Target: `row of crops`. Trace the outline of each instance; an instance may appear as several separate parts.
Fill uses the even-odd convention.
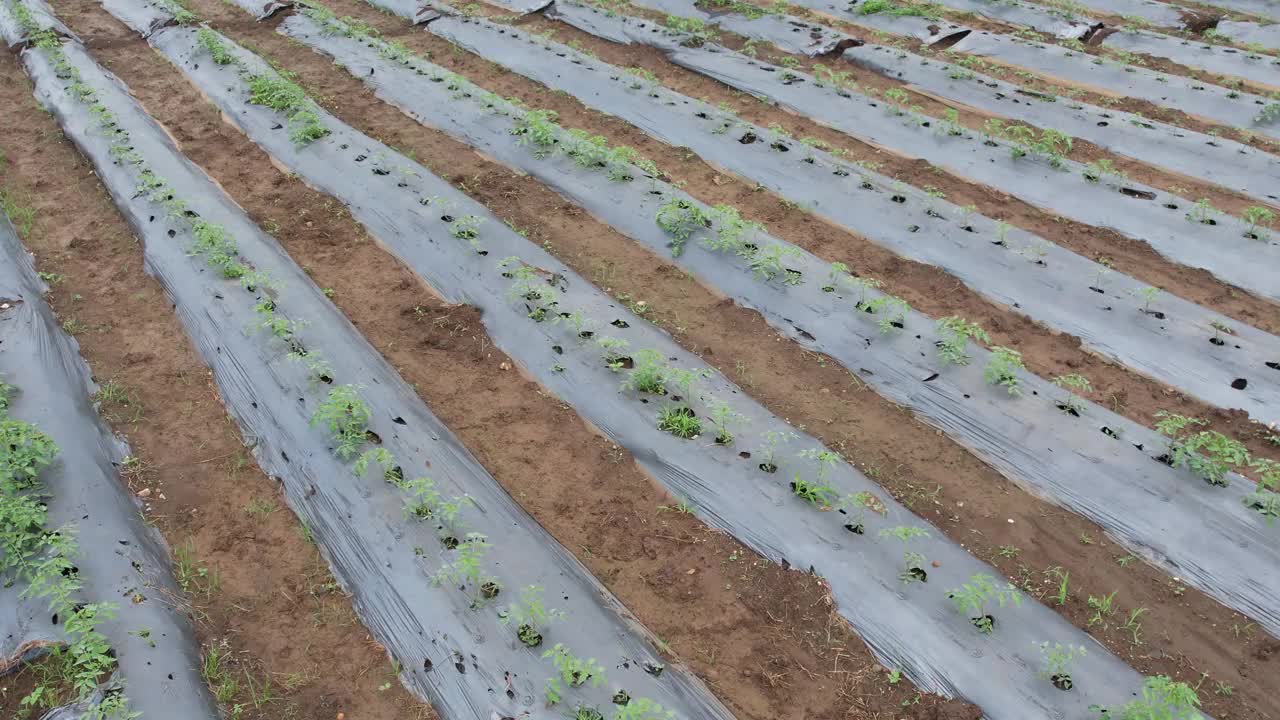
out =
[[[0,30],[19,54],[37,98],[92,166],[130,226],[261,469],[275,478],[403,684],[445,718],[570,717],[581,719],[733,718],[740,710],[679,661],[505,490],[273,237],[258,226],[40,0],[2,0]],[[822,577],[836,609],[879,659],[925,692],[966,699],[991,718],[1192,717],[1200,701],[1192,684],[1143,674],[1049,601],[1031,595],[803,426],[794,425],[686,345],[420,161],[323,108],[290,74],[174,0],[105,0],[104,9],[146,42],[276,166],[337,202],[385,250],[442,299],[479,309],[487,337],[544,389],[627,453],[687,510],[768,560]],[[976,321],[921,312],[878,280],[771,231],[730,203],[711,203],[634,149],[559,122],[555,111],[503,96],[320,2],[241,7],[297,46],[325,57],[402,115],[536,182],[732,304],[757,314],[782,338],[828,358],[873,392],[987,464],[1021,491],[1095,524],[1113,543],[1273,635],[1280,635],[1280,576],[1272,523],[1280,514],[1280,464],[1264,443],[1249,446],[1176,408],[1142,419],[1099,402],[1085,374],[1038,375]],[[1085,102],[1019,98],[1016,83],[981,73],[963,58],[988,57],[1084,83],[1141,98],[1149,81],[1187,113],[1276,138],[1271,49],[1237,46],[1232,32],[1267,34],[1255,17],[1199,46],[1162,14],[1143,27],[1113,33],[1033,3],[764,8],[664,0],[596,6],[558,0],[551,6],[503,6],[657,58],[882,151],[923,161],[963,182],[996,189],[1046,214],[1109,230],[1274,311],[1279,243],[1271,236],[1278,165],[1262,139],[1233,140]],[[525,29],[501,10],[406,2],[372,3],[436,38],[627,125],[902,258],[936,268],[988,302],[1080,343],[1083,350],[1206,406],[1268,424],[1280,399],[1280,345],[1271,316],[1252,324],[969,206],[950,202],[919,179],[885,174],[833,147],[681,91],[653,73]],[[159,537],[141,525],[115,475],[124,457],[88,404],[90,384],[74,343],[59,332],[13,230],[0,226],[10,278],[0,278],[6,338],[0,357],[7,443],[2,565],[21,611],[4,653],[17,663],[51,647],[75,660],[80,711],[95,718],[170,717],[179,692],[182,718],[219,713],[194,670],[196,649],[181,614],[146,596],[173,590]],[[1209,182],[1239,201],[1237,214],[1125,176],[1109,161],[1071,159],[1073,137],[1125,158]],[[930,116],[903,91],[869,92],[838,67],[860,68],[996,116],[976,130],[955,111]],[[1101,46],[1240,79],[1215,86],[1175,73],[1097,63]],[[944,32],[955,62],[855,38],[846,21],[936,44]],[[937,25],[958,13],[1033,27],[1047,38]],[[95,527],[80,517],[60,503],[95,508]],[[27,376],[40,364],[66,379]],[[765,61],[760,43],[784,53]]]

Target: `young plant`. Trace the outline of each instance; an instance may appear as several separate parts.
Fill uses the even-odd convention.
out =
[[[911,307],[904,299],[886,294],[863,304],[864,311],[877,315],[877,325],[881,332],[887,334],[905,327],[905,321]]]
[[[548,706],[556,704],[562,699],[566,688],[578,688],[589,682],[592,687],[597,687],[607,682],[604,668],[593,658],[581,659],[575,656],[562,643],[558,643],[543,653],[543,659],[550,658],[557,671],[558,675],[547,679],[545,686],[545,698]]]
[[[1103,158],[1088,164],[1083,172],[1085,179],[1092,183],[1097,183],[1103,178],[1110,175],[1119,178],[1124,178],[1125,174],[1120,169],[1116,168],[1111,160]]]
[[[1049,680],[1058,689],[1066,691],[1072,689],[1074,684],[1071,675],[1071,665],[1077,657],[1082,657],[1087,654],[1086,647],[1066,644],[1044,642],[1036,644],[1042,656],[1042,668],[1039,673],[1041,677]]]
[[[769,430],[762,434],[763,440],[757,449],[761,460],[759,465],[760,469],[769,473],[777,472],[776,460],[776,451],[782,445],[798,439],[798,435],[794,432]]]
[[[750,268],[756,277],[767,282],[781,276],[785,284],[792,285],[798,285],[801,281],[799,274],[785,267],[783,263],[783,259],[799,257],[801,253],[798,248],[788,245],[775,244],[759,250],[752,254],[749,260]]]
[[[742,256],[747,245],[745,235],[749,232],[764,232],[764,226],[760,223],[743,219],[737,208],[726,204],[721,204],[714,207],[707,219],[714,221],[715,234],[704,239],[703,244],[707,249],[717,252],[730,252]]]
[[[937,329],[940,337],[937,343],[940,358],[944,364],[951,363],[958,365],[968,365],[971,360],[970,356],[965,352],[967,343],[970,338],[983,342],[990,342],[990,337],[978,324],[969,322],[958,316],[948,316],[940,319],[937,323]]]
[[[666,405],[659,409],[657,424],[658,429],[665,431],[684,439],[693,439],[701,433],[701,423],[692,410],[686,406],[680,405]]]
[[[838,496],[836,491],[828,482],[828,476],[841,459],[839,455],[833,452],[816,448],[800,451],[799,456],[813,461],[816,466],[814,480],[804,480],[798,470],[790,486],[794,495],[808,501],[814,505],[823,508],[830,506]]]
[[[1143,288],[1134,290],[1129,294],[1140,296],[1143,301],[1143,307],[1141,312],[1148,315],[1154,315],[1156,312],[1151,310],[1151,306],[1161,292],[1160,288],[1152,287]]]
[[[1260,206],[1252,206],[1245,209],[1242,215],[1243,219],[1248,225],[1245,235],[1252,239],[1265,240],[1268,234],[1265,228],[1269,228],[1275,217],[1274,211]]]
[[[341,385],[330,389],[325,400],[317,408],[310,420],[311,427],[323,424],[329,432],[331,439],[336,444],[334,451],[342,459],[348,459],[355,455],[360,447],[366,440],[371,411],[357,393],[357,387],[353,385]]]
[[[1217,212],[1208,198],[1202,198],[1195,203],[1191,210],[1186,216],[1188,220],[1211,225],[1216,224],[1214,216]]]
[[[493,598],[499,593],[499,587],[495,581],[483,571],[480,564],[490,547],[484,534],[473,532],[467,534],[454,551],[456,554],[453,561],[442,565],[431,577],[432,582],[439,586],[448,583],[456,585],[461,589],[470,588],[472,597],[472,608],[478,608],[484,600]]]
[[[453,221],[450,226],[450,234],[459,239],[470,240],[475,240],[478,236],[478,230],[483,221],[480,217],[473,215],[465,215]]]
[[[554,621],[563,619],[565,615],[563,611],[546,607],[542,599],[543,588],[533,585],[524,588],[521,592],[519,601],[513,603],[500,613],[500,620],[504,625],[515,624],[517,636],[523,644],[531,648],[540,645],[543,640],[543,631]]]
[[[1056,376],[1053,380],[1053,384],[1067,391],[1065,397],[1057,404],[1057,408],[1068,414],[1079,417],[1084,409],[1084,405],[1076,395],[1092,392],[1091,381],[1081,374],[1069,374]]]
[[[1170,438],[1169,453],[1170,464],[1175,467],[1187,467],[1211,485],[1226,487],[1229,482],[1226,476],[1235,467],[1247,465],[1251,458],[1243,444],[1216,431],[1208,430],[1191,431],[1190,428],[1208,424],[1203,420],[1160,411],[1157,415],[1156,429]]]
[[[852,276],[850,272],[850,268],[845,264],[841,262],[833,262],[830,267],[827,282],[820,288],[825,292],[833,292],[842,285],[846,285],[852,283]]]
[[[1177,682],[1166,676],[1155,676],[1146,678],[1141,693],[1141,697],[1122,705],[1106,707],[1095,705],[1090,706],[1089,711],[1099,713],[1102,720],[1201,720],[1199,711],[1200,701],[1195,690],[1185,683]]]
[[[684,245],[694,232],[710,227],[710,218],[697,206],[687,199],[671,198],[659,208],[654,220],[662,230],[673,238],[669,245],[672,249],[672,255],[677,258],[683,253]]]
[[[1020,396],[1022,392],[1017,371],[1025,369],[1020,352],[1001,346],[996,346],[991,349],[990,358],[984,370],[984,378],[987,383],[1004,387],[1011,396]]]
[[[1020,607],[1022,596],[1013,585],[1006,583],[1001,587],[997,586],[994,578],[984,574],[976,574],[970,577],[970,582],[964,584],[960,587],[947,592],[947,596],[959,612],[966,614],[974,626],[982,633],[991,634],[994,628],[994,617],[987,611],[987,605],[993,600],[997,601],[1000,607],[1004,607],[1008,602]]]
[[[927,572],[923,569],[926,561],[925,555],[908,550],[904,552],[903,569],[898,576],[905,585],[914,582],[927,582]],[[909,526],[899,526],[882,530],[879,534],[881,538],[896,538],[903,542],[908,543],[915,539],[929,537],[928,532],[921,528]]]
[[[733,427],[746,420],[745,416],[733,410],[729,404],[721,400],[713,404],[709,420],[717,433],[715,439],[716,443],[722,445],[731,445],[735,437]]]
[[[601,354],[608,368],[615,372],[619,372],[628,364],[634,362],[627,354],[629,342],[624,339],[616,338],[609,336],[598,338],[597,343],[601,350]]]
[[[630,699],[626,704],[616,706],[611,720],[677,720],[676,712],[662,708],[663,706],[647,698],[639,697]]]
[[[525,112],[518,120],[511,134],[518,135],[517,145],[530,145],[534,147],[533,153],[536,158],[541,159],[553,154],[559,140],[559,126],[556,122],[557,112],[549,110],[531,110]]]

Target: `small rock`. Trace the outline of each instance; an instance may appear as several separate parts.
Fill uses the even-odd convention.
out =
[[[137,492],[137,496],[143,498],[147,498],[152,494],[152,490],[149,488],[145,488]]]
[[[162,501],[166,500],[166,496],[162,493],[158,493],[158,499]]]
[[[512,366],[509,362],[505,362],[500,363],[499,368],[504,371],[510,370]]]
[[[686,571],[687,576],[688,575],[692,575],[696,573],[696,569],[692,568]]]

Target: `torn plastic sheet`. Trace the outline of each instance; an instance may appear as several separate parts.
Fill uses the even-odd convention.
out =
[[[671,146],[691,149],[712,164],[770,188],[818,214],[904,256],[939,267],[998,304],[1011,307],[1043,325],[1081,338],[1089,349],[1217,406],[1243,409],[1264,422],[1276,419],[1280,406],[1280,373],[1265,364],[1280,358],[1280,338],[1244,325],[1237,332],[1242,346],[1211,344],[1214,323],[1236,328],[1234,320],[1171,296],[1159,322],[1139,311],[1138,295],[1145,285],[1026,232],[1009,230],[1003,245],[994,244],[1000,234],[996,222],[817,150],[730,117],[711,105],[625,75],[623,71],[565,46],[500,25],[446,18],[432,22],[429,31],[555,90],[569,92],[589,107],[619,117]]]
[[[1269,85],[1275,85],[1277,73],[1280,69],[1280,60],[1266,56],[1247,53],[1234,48],[1187,40],[1146,30],[1133,30],[1104,26],[1099,22],[1080,22],[1045,8],[1016,0],[1001,0],[997,3],[986,0],[945,0],[945,7],[1006,23],[1025,26],[1050,33],[1062,39],[1084,37],[1088,31],[1096,31],[1089,42],[1111,48],[1166,58],[1183,65],[1204,70],[1210,73],[1235,76]],[[857,12],[857,0],[847,6],[851,12]]]
[[[685,441],[655,428],[656,404],[619,388],[617,376],[571,324],[534,321],[525,302],[511,300],[494,258],[515,255],[558,285],[557,307],[609,323],[593,329],[629,341],[632,349],[654,349],[680,368],[706,368],[700,361],[491,215],[485,208],[404,156],[317,110],[330,135],[299,150],[277,129],[278,117],[268,109],[246,104],[248,92],[236,70],[209,62],[190,31],[170,27],[152,39],[155,48],[177,65],[234,123],[284,167],[345,204],[369,232],[447,299],[479,307],[489,336],[547,388],[634,455],[638,462],[673,493],[687,500],[706,521],[731,533],[771,560],[813,570],[829,579],[838,607],[877,654],[928,691],[963,696],[980,705],[993,720],[1033,717],[1060,711],[1071,717],[1083,714],[1089,703],[1125,699],[1141,680],[1135,672],[1054,613],[1033,601],[1001,610],[1000,628],[990,637],[980,634],[953,609],[941,589],[958,585],[974,574],[995,572],[935,531],[917,547],[939,561],[929,591],[907,591],[899,582],[902,547],[890,542],[864,541],[844,528],[844,514],[818,514],[790,494],[785,478],[805,471],[796,459],[778,457],[776,477],[758,469],[759,463],[707,438]],[[734,431],[740,438],[754,437],[764,431],[790,432],[794,429],[750,400],[722,376],[712,373],[685,399],[704,413],[712,398],[726,399],[743,419]],[[1036,676],[1033,639],[1095,645],[1097,649],[1072,693],[1063,693]],[[448,225],[431,206],[484,219],[477,241],[487,256],[448,234]],[[877,486],[845,464],[837,461],[827,480],[842,490],[879,491]],[[886,500],[885,517],[865,517],[868,532],[897,524],[921,522],[900,506]],[[226,41],[250,72],[270,72],[264,62]],[[798,436],[795,445],[822,448],[813,438]]]
[[[118,665],[116,673],[102,687],[117,690],[122,680],[130,708],[149,718],[217,719],[219,714],[197,669],[200,655],[169,569],[169,552],[157,531],[142,521],[141,509],[116,472],[128,449],[99,418],[90,399],[96,389],[75,341],[61,331],[57,319],[42,297],[44,288],[8,220],[0,212],[0,379],[14,387],[8,414],[35,425],[59,446],[58,459],[39,474],[48,492],[48,529],[69,528],[79,540],[76,567],[83,584],[79,601],[113,603],[116,617],[103,621],[97,628],[108,640]],[[0,589],[0,676],[40,657],[48,646],[63,642],[61,626],[48,612],[48,598],[22,598],[27,583],[2,577]],[[54,712],[66,720],[82,717],[95,702]],[[15,27],[0,4],[0,26],[9,38]],[[29,49],[22,59],[29,68],[44,65]]]
[[[928,44],[946,47],[954,51],[988,57],[1105,94],[1135,98],[1170,107],[1215,122],[1253,131],[1280,140],[1280,121],[1261,123],[1259,114],[1270,101],[1267,97],[1231,90],[1182,76],[1108,62],[1097,63],[1098,58],[1063,47],[982,31],[956,24],[916,17],[880,13],[867,15],[851,12],[833,0],[794,0],[798,5],[856,24],[918,39]]]
[[[922,419],[949,434],[1023,487],[1083,514],[1124,538],[1140,538],[1137,552],[1149,557],[1163,530],[1145,526],[1142,508],[1150,497],[1140,491],[1128,509],[1119,513],[1108,488],[1106,500],[1072,485],[1083,471],[1096,478],[1103,464],[1075,467],[1081,455],[1102,457],[1115,447],[1108,432],[1117,433],[1154,460],[1165,444],[1153,432],[1096,407],[1086,413],[1101,433],[1080,432],[1076,421],[1047,405],[1014,408],[1002,402],[973,409],[968,403],[949,405],[912,382],[903,383],[903,368],[917,368],[916,382],[939,383],[938,371],[918,358],[931,358],[933,337],[930,320],[913,312],[906,334],[918,332],[915,343],[868,336],[872,318],[850,318],[813,282],[780,293],[766,285],[743,280],[743,271],[691,245],[675,262],[741,304],[760,311],[770,323],[806,346],[828,353],[893,402],[914,410]],[[431,96],[442,92],[415,77],[423,65],[407,70],[374,59],[360,44],[297,29],[306,23],[291,17],[282,31],[314,47],[321,47],[385,98],[414,116],[461,138],[485,153],[534,176],[653,251],[661,254],[669,241],[652,220],[664,198],[625,184],[600,185],[598,174],[580,170],[567,160],[537,161],[511,139],[509,121],[458,100],[448,103]],[[1033,457],[1036,448],[1053,448],[1059,438],[1070,438],[1072,451],[1063,466],[1059,457],[1032,469],[1007,460],[1008,455]],[[1130,476],[1151,470],[1134,456],[1101,473],[1129,491]],[[989,394],[979,377],[953,378],[952,397],[973,398]],[[1227,523],[1256,528],[1261,522],[1241,504],[1222,508],[1233,516]],[[1007,429],[1024,447],[1013,451],[991,436],[1015,415],[1017,430]],[[1204,568],[1217,563],[1219,548],[1186,547],[1193,554],[1208,553],[1185,564]],[[802,277],[819,278],[826,274],[826,263],[803,253]],[[1063,394],[1044,381],[1028,376],[1028,386],[1036,397],[1061,398]],[[531,41],[526,35],[525,42],[495,41],[485,43],[488,58],[502,65],[504,58],[493,49],[519,47]],[[1228,582],[1211,591],[1227,604],[1238,603],[1236,586]],[[481,22],[442,18],[430,26],[449,32],[453,24],[492,26]],[[1192,502],[1184,510],[1192,518],[1204,509],[1201,499],[1181,498]],[[522,67],[548,67],[550,63],[525,56],[517,64]],[[894,213],[870,208],[862,211],[876,218]],[[635,96],[651,109],[668,106]],[[759,248],[780,242],[761,235]],[[1249,553],[1271,554],[1270,549],[1256,548]],[[1183,559],[1171,560],[1181,574]],[[569,81],[583,86],[591,83],[580,78]],[[836,324],[835,332],[815,329]],[[468,48],[466,37],[453,40]],[[1271,564],[1280,556],[1259,559]],[[520,39],[512,28],[500,28]],[[1254,601],[1272,603],[1259,595]],[[860,191],[845,190],[853,198]]]
[[[32,64],[38,91],[67,133],[92,163],[144,245],[148,270],[160,280],[201,356],[210,364],[222,397],[266,473],[281,480],[287,501],[312,534],[364,623],[402,667],[401,680],[445,718],[463,720],[520,717],[541,705],[543,682],[555,672],[551,664],[523,645],[491,608],[472,610],[469,593],[432,583],[430,576],[450,555],[430,524],[404,519],[405,495],[380,477],[359,479],[330,449],[326,431],[309,423],[328,386],[308,379],[307,367],[288,358],[289,348],[267,332],[252,332],[261,322],[253,306],[268,299],[291,319],[309,322],[294,335],[309,349],[325,353],[335,382],[352,382],[373,413],[369,427],[409,473],[427,470],[444,497],[470,495],[475,507],[461,511],[464,529],[485,534],[493,548],[482,563],[503,588],[491,604],[502,607],[529,584],[544,587],[547,605],[566,611],[568,619],[545,630],[548,646],[559,641],[581,656],[595,656],[607,669],[613,685],[569,690],[565,701],[607,707],[616,688],[654,700],[682,717],[727,720],[732,716],[687,671],[673,666],[660,673],[655,641],[602,586],[504,492],[370,345],[270,237],[258,230],[228,196],[180,154],[116,79],[96,66],[80,46],[66,45],[66,55],[130,134],[133,147],[202,219],[222,225],[235,238],[246,264],[273,277],[276,286],[247,291],[236,281],[223,279],[188,250],[190,239],[184,225],[167,220],[165,205],[136,196],[137,169],[115,164],[94,121],[43,62]],[[152,39],[181,35],[194,41],[194,29],[165,28]],[[176,717],[161,710],[149,718]]]
[[[1053,128],[1089,141],[1113,153],[1191,177],[1196,177],[1265,202],[1280,202],[1280,158],[1236,141],[1181,128],[1125,112],[1086,104],[1064,97],[1029,91],[993,77],[886,46],[869,44],[844,51],[843,58],[865,69],[905,82],[915,89],[987,112],[1045,128]]]
[[[160,28],[173,23],[174,19],[168,10],[161,4],[152,0],[129,1],[123,0],[100,0],[103,7],[127,26],[144,37],[148,37]]]
[[[829,54],[841,48],[862,44],[859,40],[833,29],[812,24],[793,17],[768,14],[753,19],[732,11],[709,12],[686,0],[632,0],[631,5],[681,17],[694,18],[751,39],[769,42],[786,51],[816,57]]]
[[[708,43],[696,48],[679,45],[680,36],[658,31],[651,22],[606,14],[595,8],[560,0],[551,16],[589,32],[612,26],[608,34],[622,33],[662,50],[671,62],[778,105],[855,138],[909,158],[920,158],[955,174],[1001,190],[1035,206],[1090,225],[1112,229],[1151,246],[1159,254],[1174,262],[1204,269],[1223,280],[1272,300],[1280,298],[1273,268],[1280,264],[1280,240],[1259,241],[1245,236],[1246,229],[1239,221],[1208,210],[1201,223],[1188,220],[1195,203],[1146,185],[1107,177],[1092,183],[1084,181],[1085,165],[1064,158],[1056,169],[1040,159],[1012,156],[1010,143],[957,127],[958,135],[927,128],[945,123],[940,119],[916,116],[883,100],[819,83],[805,73],[763,63]]]

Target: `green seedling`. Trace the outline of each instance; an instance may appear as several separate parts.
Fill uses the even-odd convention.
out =
[[[357,387],[352,385],[340,385],[331,389],[327,395],[326,400],[318,406],[310,421],[312,427],[323,424],[328,430],[332,441],[336,444],[334,451],[340,458],[348,459],[356,454],[359,448],[366,440],[371,411],[357,393]]]
[[[762,443],[758,446],[757,451],[761,459],[760,468],[766,472],[771,473],[776,472],[777,466],[775,461],[778,448],[783,445],[798,439],[798,435],[794,432],[769,430],[762,434]]]
[[[1067,391],[1065,395],[1056,406],[1065,413],[1078,417],[1082,414],[1085,405],[1076,395],[1092,392],[1091,383],[1087,377],[1073,373],[1069,374],[1056,376],[1053,380],[1053,384]]]
[[[659,429],[684,439],[693,439],[701,433],[701,423],[691,409],[682,405],[668,405],[659,409],[657,425]]]
[[[589,683],[594,688],[606,683],[605,669],[593,658],[582,659],[575,656],[562,643],[558,643],[543,653],[542,657],[551,659],[557,671],[557,675],[547,679],[544,690],[547,706],[555,705],[561,701],[566,688],[577,688]]]
[[[1227,476],[1234,468],[1248,465],[1251,457],[1243,444],[1216,431],[1206,430],[1193,431],[1191,428],[1208,424],[1203,420],[1160,411],[1157,415],[1156,429],[1170,438],[1169,451],[1169,463],[1175,467],[1188,467],[1197,475],[1212,485],[1225,487],[1229,483]]]
[[[1105,720],[1200,720],[1201,716],[1198,711],[1200,701],[1195,690],[1185,683],[1177,682],[1166,676],[1155,676],[1146,679],[1141,690],[1141,697],[1122,705],[1106,707],[1095,705],[1090,706],[1090,711],[1097,713]]]
[[[1052,643],[1045,641],[1035,645],[1039,650],[1042,656],[1042,666],[1038,676],[1049,680],[1058,689],[1066,691],[1072,689],[1074,683],[1071,674],[1071,666],[1075,659],[1087,655],[1086,647],[1068,644]]]
[[[1020,352],[1001,346],[996,346],[991,349],[991,354],[984,370],[984,378],[987,383],[1004,387],[1009,394],[1016,397],[1022,394],[1020,379],[1016,372],[1025,369]]]
[[[958,611],[968,616],[972,625],[984,634],[992,634],[995,624],[995,618],[987,610],[988,603],[994,600],[1003,608],[1008,602],[1020,607],[1022,599],[1020,592],[1011,584],[1005,583],[1003,587],[997,586],[995,579],[986,574],[976,574],[970,577],[970,582],[964,584],[960,587],[947,592],[947,597],[951,600]]]
[[[683,253],[684,245],[694,232],[710,227],[710,217],[688,199],[672,198],[662,205],[657,212],[655,220],[659,227],[672,238],[669,245],[672,249],[673,256],[678,257]]]
[[[544,632],[552,622],[563,619],[565,615],[563,611],[546,607],[542,599],[543,588],[531,584],[522,590],[518,601],[511,604],[500,615],[501,622],[505,625],[515,625],[518,639],[528,647],[536,647],[542,643]]]
[[[1269,209],[1259,206],[1252,206],[1245,209],[1242,215],[1243,220],[1247,223],[1246,236],[1252,239],[1261,240],[1266,240],[1268,236],[1268,230],[1275,218],[1275,213]]]
[[[951,363],[958,365],[968,365],[972,359],[965,351],[969,338],[982,342],[990,342],[990,337],[978,324],[969,322],[957,316],[948,316],[940,319],[937,324],[939,339],[937,343],[940,358],[944,364]]]

